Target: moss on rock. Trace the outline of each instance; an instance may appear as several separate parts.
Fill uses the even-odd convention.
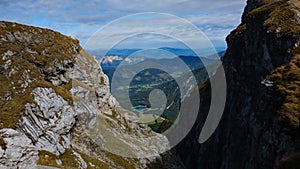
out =
[[[48,29],[45,29],[8,22],[1,21],[0,24],[0,81],[1,81],[0,86],[0,128],[16,128],[16,125],[22,116],[26,103],[33,103],[33,99],[30,94],[35,87],[45,87],[52,88],[61,96],[72,104],[72,97],[69,92],[71,82],[60,86],[56,86],[45,80],[45,76],[44,72],[57,64],[62,64],[66,61],[72,61],[80,51],[79,41]]]

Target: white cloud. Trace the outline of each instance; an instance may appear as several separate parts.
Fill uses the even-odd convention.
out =
[[[224,41],[226,34],[232,29],[239,24],[243,8],[246,0],[216,0],[212,1],[202,0],[166,0],[162,2],[161,0],[133,0],[129,1],[121,0],[108,0],[76,1],[69,0],[63,1],[59,0],[45,1],[33,1],[29,0],[19,1],[8,1],[4,0],[0,2],[1,13],[2,20],[7,20],[14,21],[37,26],[47,27],[78,38],[84,43],[94,32],[104,25],[122,16],[139,12],[147,12],[151,11],[156,12],[170,13],[189,20],[196,25],[208,35],[210,39],[218,41]],[[159,25],[159,22],[163,21],[172,24],[172,20],[164,20],[164,18],[156,18],[146,22]],[[136,22],[131,20],[131,30],[148,23],[142,22]],[[126,33],[127,29],[115,31],[116,36]],[[177,32],[175,33],[180,33],[188,35],[187,32]],[[168,28],[160,28],[164,29]]]

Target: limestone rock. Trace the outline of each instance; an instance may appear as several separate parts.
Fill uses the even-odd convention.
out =
[[[141,127],[135,114],[122,109],[116,99],[111,95],[108,78],[103,72],[96,60],[79,46],[78,40],[60,34],[54,31],[7,22],[0,22],[0,42],[3,46],[0,50],[0,77],[5,80],[0,82],[4,95],[0,97],[0,141],[1,145],[0,152],[0,168],[67,168],[71,166],[75,168],[101,168],[101,166],[108,166],[112,168],[148,168],[150,163],[161,158],[160,153],[163,153],[169,149],[169,143],[165,136],[154,133],[146,126]],[[169,162],[175,164],[170,167],[162,162],[158,165],[164,168],[182,168],[174,154],[168,153]]]

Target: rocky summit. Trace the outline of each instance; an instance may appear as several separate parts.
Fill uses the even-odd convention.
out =
[[[169,143],[165,136],[154,133],[146,126],[138,122],[136,115],[121,108],[115,98],[110,94],[109,83],[108,79],[95,59],[79,46],[79,41],[74,38],[65,36],[51,30],[2,21],[0,25],[0,79],[1,83],[0,106],[0,168],[19,168],[23,169],[34,168],[117,168],[151,168],[153,163],[161,168],[181,168],[181,165],[172,153],[165,153],[164,158],[159,155],[169,149]]]

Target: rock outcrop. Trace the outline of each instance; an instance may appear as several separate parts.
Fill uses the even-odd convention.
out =
[[[84,168],[150,168],[151,161],[159,161],[160,168],[182,168],[174,155],[169,153],[165,161],[160,161],[160,153],[165,152],[169,147],[168,140],[163,136],[152,132],[148,127],[138,123],[137,117],[133,113],[123,110],[115,99],[110,93],[108,78],[102,71],[96,60],[80,47],[78,40],[47,29],[33,27],[2,21],[0,25],[0,79],[1,83],[0,106],[0,168]]]
[[[300,37],[300,23],[299,19],[300,7],[299,0],[248,0],[242,19],[242,23],[227,37],[228,49],[224,57],[224,66],[226,74],[228,90],[227,103],[221,122],[217,130],[211,138],[203,144],[199,144],[197,140],[206,117],[209,100],[203,102],[197,122],[191,132],[177,148],[184,163],[187,168],[226,169],[250,169],[299,168],[300,139],[299,134],[300,109],[299,105],[300,101],[300,51],[299,47]],[[209,95],[209,84],[207,88],[202,89],[205,96]]]

